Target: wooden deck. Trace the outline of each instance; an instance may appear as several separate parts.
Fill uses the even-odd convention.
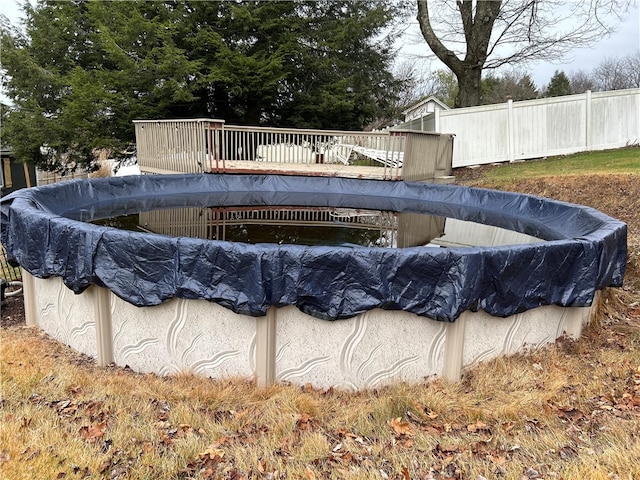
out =
[[[399,181],[403,180],[401,169],[375,166],[361,166],[333,164],[288,163],[230,160],[218,163],[218,168],[213,168],[212,173],[235,173],[296,175],[355,178],[366,179],[394,180]],[[167,170],[146,166],[141,168],[142,173],[163,174],[182,173],[171,170]],[[435,179],[435,183],[451,183],[455,180],[453,176],[442,176]]]

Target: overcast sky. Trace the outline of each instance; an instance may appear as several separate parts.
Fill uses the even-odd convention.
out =
[[[605,58],[624,56],[640,51],[640,8],[638,0],[633,0],[630,10],[623,21],[618,27],[616,32],[589,48],[575,50],[565,57],[554,63],[546,62],[529,65],[526,69],[531,75],[538,88],[545,87],[556,70],[562,70],[569,75],[573,72],[579,70],[591,71],[595,67]],[[425,55],[430,53],[426,44],[420,35],[417,21],[413,18],[407,28],[405,36],[398,44],[401,48],[398,62],[409,59],[417,61],[416,55]],[[16,24],[20,16],[17,0],[0,0],[0,12],[8,17],[12,23]],[[425,68],[433,70],[445,67],[440,62],[423,60]]]

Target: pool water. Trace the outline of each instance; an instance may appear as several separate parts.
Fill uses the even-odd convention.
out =
[[[103,219],[93,220],[94,224],[132,231],[252,244],[268,243],[289,245],[398,248],[421,246],[441,247],[458,246],[477,246],[496,245],[495,238],[509,239],[508,243],[517,244],[530,243],[543,240],[499,227],[433,215],[376,210],[327,207],[237,207],[199,207],[145,211],[136,214],[118,215]]]

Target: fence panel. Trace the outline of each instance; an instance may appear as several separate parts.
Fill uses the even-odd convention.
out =
[[[627,145],[640,143],[640,89],[635,89],[635,94],[628,90],[613,92],[596,92],[591,95],[591,123],[589,131],[590,135],[590,148],[595,150],[621,147]]]
[[[548,110],[545,108],[540,108],[539,102],[535,101],[513,102],[514,159],[531,158],[531,156],[544,156],[548,150],[547,141],[547,116]]]
[[[438,110],[433,114],[401,124],[398,128],[450,133],[456,136],[456,144],[453,155],[453,168],[497,162],[536,158],[547,156],[621,147],[640,143],[640,88],[624,90],[583,94],[493,105],[450,110]]]
[[[45,171],[36,168],[36,184],[39,186],[46,185],[72,179],[81,179],[88,178],[88,174],[86,170],[81,169],[62,175],[58,173]]]
[[[540,107],[546,109],[546,125],[547,143],[546,155],[555,155],[573,153],[579,148],[586,145],[586,107],[584,95],[573,95],[566,97],[561,97],[554,101],[551,101]],[[516,138],[522,138],[522,132],[516,132]]]
[[[453,167],[505,161],[509,160],[509,127],[508,118],[509,112],[506,104],[474,107],[435,112],[439,117],[440,132],[455,134],[456,144],[453,153]]]
[[[453,137],[449,135],[432,134],[402,131],[404,132],[392,131],[392,134],[401,134],[405,137],[404,158],[402,173],[402,178],[407,181],[420,181],[426,179],[430,179],[446,177],[451,175],[451,163],[453,143]]]
[[[20,281],[22,280],[21,269],[18,267],[14,268],[8,264],[6,251],[2,245],[0,245],[0,277],[6,280],[7,282]]]

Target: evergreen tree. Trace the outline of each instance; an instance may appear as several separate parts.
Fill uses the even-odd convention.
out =
[[[569,80],[565,73],[561,71],[556,70],[549,83],[544,93],[543,97],[554,97],[558,96],[571,95],[572,91],[571,85]]]

